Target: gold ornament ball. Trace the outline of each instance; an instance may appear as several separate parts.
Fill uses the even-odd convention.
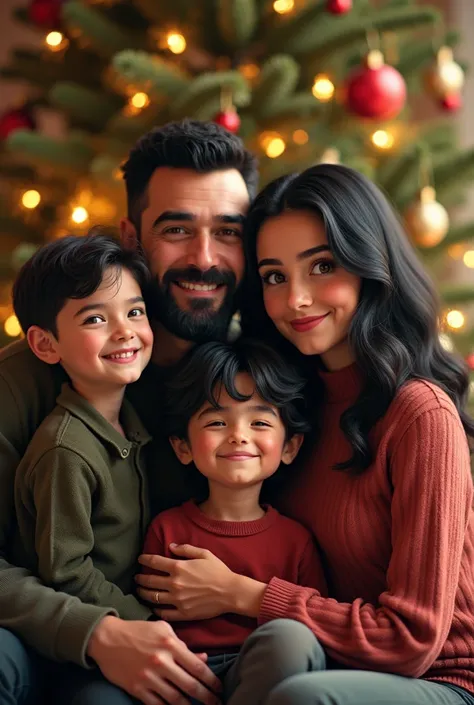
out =
[[[440,203],[436,201],[436,195],[432,186],[423,188],[417,201],[409,207],[405,213],[405,222],[407,230],[415,244],[420,247],[427,248],[433,247],[440,243],[447,234],[449,227],[449,217],[447,211]]]
[[[448,95],[459,93],[464,85],[464,73],[462,69],[453,59],[452,50],[448,47],[442,47],[438,52],[436,61],[428,71],[425,77],[426,84],[429,91],[437,98],[443,99]]]

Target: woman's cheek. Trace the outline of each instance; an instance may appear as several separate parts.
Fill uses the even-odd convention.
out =
[[[264,292],[263,300],[264,298],[264,305],[268,316],[273,320],[277,320],[281,318],[284,306],[281,295],[278,295],[278,292],[266,289]]]

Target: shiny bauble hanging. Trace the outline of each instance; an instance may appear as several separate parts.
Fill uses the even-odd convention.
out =
[[[436,191],[430,186],[425,186],[420,192],[418,199],[408,208],[404,215],[405,225],[408,232],[414,244],[419,247],[424,248],[434,247],[442,241],[448,233],[449,227],[449,216],[444,206],[436,200]]]
[[[385,64],[382,52],[374,50],[369,52],[362,66],[356,69],[349,78],[347,83],[346,102],[348,109],[353,113],[361,117],[382,120],[387,120],[396,117],[404,107],[407,93],[405,81],[399,72],[393,67]]]
[[[212,120],[217,124],[223,127],[230,132],[236,134],[239,130],[241,122],[238,114],[235,110],[231,109],[230,110],[220,111]]]
[[[351,10],[353,5],[352,0],[327,0],[327,4],[326,8],[329,13],[336,15],[340,15],[345,14]]]
[[[435,61],[428,70],[425,76],[425,83],[429,92],[439,101],[443,101],[448,96],[457,94],[459,95],[463,87],[465,78],[462,68],[454,61],[452,49],[446,46],[442,46],[438,51]]]

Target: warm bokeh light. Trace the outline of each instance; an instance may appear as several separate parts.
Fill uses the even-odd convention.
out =
[[[447,248],[448,255],[453,259],[454,259],[458,260],[463,258],[465,250],[465,246],[459,243],[455,243]]]
[[[23,207],[30,209],[34,209],[38,206],[41,201],[41,197],[40,193],[36,190],[32,189],[27,191],[23,193],[21,200]]]
[[[464,255],[463,260],[464,264],[469,268],[470,268],[474,269],[474,250],[468,250]]]
[[[184,52],[186,48],[186,41],[183,35],[179,33],[175,32],[170,32],[167,36],[166,40],[168,48],[172,53],[176,54],[180,54]]]
[[[276,158],[280,156],[284,152],[286,148],[286,144],[284,140],[280,137],[271,137],[266,143],[264,148],[266,155],[270,158]]]
[[[449,352],[453,352],[454,348],[454,345],[451,339],[447,334],[443,333],[442,332],[439,336],[439,340],[441,345],[445,350]]]
[[[242,75],[248,80],[253,80],[259,75],[260,69],[258,65],[253,63],[247,63],[239,65],[239,70]]]
[[[335,86],[327,75],[323,74],[320,74],[314,77],[314,83],[312,88],[312,92],[315,98],[322,102],[326,102],[330,101],[333,97],[335,90]]]
[[[142,109],[146,107],[150,104],[150,98],[146,93],[142,92],[137,92],[130,98],[130,102],[133,107],[138,109]]]
[[[293,132],[293,133],[292,137],[294,142],[299,145],[303,145],[307,143],[309,139],[308,133],[304,130],[302,129],[298,129]]]
[[[89,213],[85,208],[81,206],[76,206],[78,207],[74,207],[71,216],[72,221],[77,224],[81,224],[87,221],[89,217]]]
[[[294,8],[294,0],[275,0],[273,4],[273,9],[279,14],[283,14],[291,12]]]
[[[57,31],[52,31],[47,34],[45,40],[46,44],[51,48],[56,48],[60,46],[63,41],[64,37],[62,33]]]
[[[461,311],[453,309],[447,313],[446,318],[446,322],[449,327],[454,330],[461,329],[465,324],[465,316]]]
[[[371,139],[372,143],[378,148],[382,150],[387,150],[392,148],[394,144],[394,136],[389,132],[385,130],[377,130],[372,134]]]
[[[21,327],[17,318],[13,313],[5,321],[4,326],[4,330],[7,336],[12,337],[18,337],[21,333]]]

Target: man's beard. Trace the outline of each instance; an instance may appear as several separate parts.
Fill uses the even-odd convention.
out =
[[[147,299],[150,317],[162,324],[167,330],[178,338],[197,343],[202,343],[225,339],[231,318],[237,307],[237,286],[235,274],[229,270],[223,271],[214,268],[204,271],[194,268],[170,269],[164,275],[161,284],[155,276],[149,288]],[[190,299],[190,310],[184,310],[179,307],[171,292],[171,283],[182,281],[193,283],[212,284],[227,286],[224,299],[218,309],[214,309],[214,298],[202,298]]]

